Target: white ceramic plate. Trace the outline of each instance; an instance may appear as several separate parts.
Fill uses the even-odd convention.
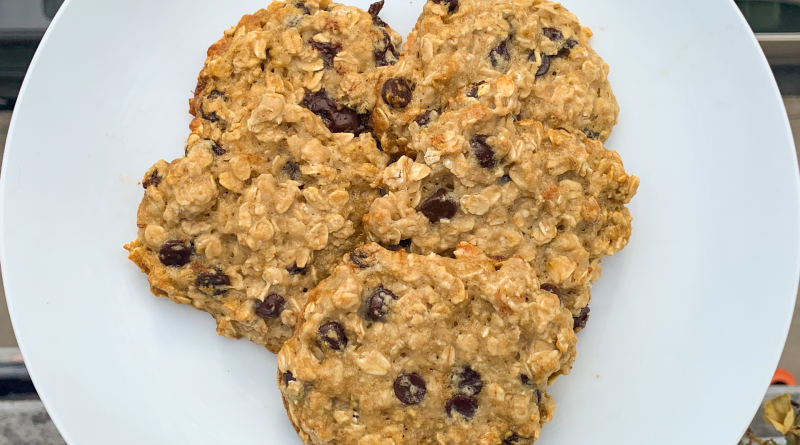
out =
[[[612,67],[611,80],[621,107],[620,122],[607,146],[621,153],[628,171],[641,176],[641,190],[631,206],[635,227],[629,247],[605,263],[605,274],[595,288],[589,327],[580,334],[579,355],[572,374],[558,381],[553,391],[558,407],[555,420],[544,428],[541,445],[593,443],[599,445],[627,443],[670,444],[683,443],[734,444],[753,415],[777,363],[790,322],[798,280],[798,180],[797,161],[784,108],[766,62],[743,18],[730,0],[675,0],[657,4],[640,0],[566,0],[566,6],[596,33],[592,44]],[[275,357],[254,344],[217,337],[209,315],[150,296],[144,275],[128,260],[121,246],[136,236],[135,211],[143,192],[138,182],[153,161],[181,156],[188,123],[187,102],[209,45],[244,14],[266,6],[268,0],[197,0],[147,1],[71,0],[62,8],[38,51],[15,110],[0,182],[2,221],[0,252],[8,301],[18,339],[32,377],[55,422],[71,445],[300,444],[286,417],[275,385]],[[402,33],[409,32],[422,6],[421,0],[389,0],[382,17]],[[352,0],[365,9],[369,0]]]

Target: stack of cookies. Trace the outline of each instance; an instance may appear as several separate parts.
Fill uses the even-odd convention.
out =
[[[157,162],[144,176],[145,196],[137,211],[138,239],[125,246],[131,258],[147,275],[153,293],[211,313],[222,336],[249,339],[278,354],[278,383],[291,422],[305,443],[353,445],[446,444],[516,445],[533,442],[556,409],[546,387],[570,370],[575,357],[576,333],[586,325],[592,283],[600,277],[602,258],[623,249],[631,234],[631,217],[625,206],[636,192],[639,178],[626,174],[618,154],[602,147],[617,120],[618,108],[607,79],[608,67],[587,43],[592,33],[559,4],[540,0],[429,0],[401,51],[401,38],[379,16],[383,0],[366,11],[321,0],[292,3],[276,2],[239,22],[210,48],[189,108],[193,118],[183,158]]]

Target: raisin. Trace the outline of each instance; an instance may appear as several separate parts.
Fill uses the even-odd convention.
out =
[[[211,148],[213,153],[217,155],[222,155],[226,153],[226,150],[221,147],[217,142],[211,139],[207,138],[204,139],[207,140],[211,142]]]
[[[398,300],[397,296],[382,285],[379,285],[372,293],[368,301],[367,313],[366,314],[369,319],[373,321],[379,321],[384,319],[388,312],[388,303],[389,299]]]
[[[550,69],[551,65],[551,57],[545,54],[541,54],[541,59],[542,57],[541,63],[535,75],[536,79],[538,79],[542,77],[548,73]]]
[[[311,13],[305,3],[301,2],[297,3],[296,2],[293,6],[298,9],[302,11],[304,15],[310,15]]]
[[[307,271],[308,270],[304,267],[298,267],[296,263],[293,263],[292,265],[286,268],[290,275],[298,275],[296,274],[305,275]]]
[[[473,418],[477,410],[478,406],[477,400],[472,397],[460,394],[458,394],[448,401],[445,408],[448,416],[452,417],[455,412],[460,413],[467,421]]]
[[[284,386],[288,386],[289,382],[296,381],[296,379],[291,371],[287,371],[283,373],[282,377],[283,383],[284,381]]]
[[[477,98],[478,92],[478,87],[486,82],[484,81],[481,81],[470,84],[465,90],[465,95],[468,97]]]
[[[426,384],[423,378],[419,375],[415,373],[407,373],[399,376],[394,382],[393,387],[395,395],[403,404],[410,405],[414,405],[420,403],[423,399],[426,393]]]
[[[207,99],[212,100],[219,98],[222,98],[226,100],[224,93],[220,91],[215,89],[210,92],[206,97]]]
[[[373,24],[376,26],[383,27],[387,26],[385,22],[381,19],[380,19],[378,15],[384,6],[385,0],[381,0],[378,2],[373,3],[369,6],[368,11],[369,15],[373,18]]]
[[[545,283],[540,285],[540,289],[544,290],[553,294],[555,294],[561,301],[561,294],[560,290],[557,286],[550,283]]]
[[[290,179],[298,182],[303,178],[301,173],[299,164],[293,161],[288,161],[282,168],[282,169]]]
[[[159,259],[165,266],[182,266],[189,263],[191,254],[193,249],[191,244],[189,244],[182,240],[171,240],[164,243],[159,250]]]
[[[318,332],[320,336],[331,349],[340,350],[347,346],[348,340],[343,327],[338,321],[329,321],[319,327]]]
[[[389,78],[384,84],[381,91],[381,95],[384,101],[395,109],[401,109],[406,107],[410,103],[412,96],[412,91],[411,87],[405,79],[399,78]]]
[[[301,104],[320,117],[332,133],[353,133],[357,136],[365,132],[371,131],[371,119],[370,114],[359,115],[356,110],[346,107],[329,98],[323,88],[317,92],[313,92],[307,91]]]
[[[157,170],[155,170],[143,181],[142,186],[146,189],[151,186],[157,186],[161,183],[162,178]]]
[[[471,142],[472,149],[479,165],[484,168],[493,168],[496,164],[494,157],[494,152],[491,146],[486,142],[489,136],[485,135],[473,135]]]
[[[375,59],[376,66],[387,66],[392,65],[397,61],[399,54],[397,50],[394,46],[388,33],[384,30],[382,30],[383,34],[382,47],[375,47],[373,50],[373,55]],[[390,53],[393,57],[391,60],[387,57]]]
[[[510,54],[508,50],[507,44],[508,40],[505,40],[497,46],[491,50],[489,54],[489,58],[493,68],[504,70],[504,68],[510,60]]]
[[[421,203],[417,210],[427,217],[431,223],[436,223],[443,218],[450,219],[457,213],[458,207],[457,203],[447,197],[447,191],[443,188],[441,188],[425,201]]]
[[[196,279],[195,284],[202,293],[208,296],[220,295],[225,293],[230,285],[230,281],[229,277],[220,271],[215,272],[208,272],[200,273]]]
[[[588,321],[590,309],[587,307],[585,307],[580,310],[580,312],[578,316],[573,317],[573,331],[577,332],[585,328],[587,321]]]
[[[502,445],[528,445],[533,443],[533,440],[526,438],[520,436],[514,433],[502,440]]]
[[[265,318],[278,318],[282,312],[286,302],[284,298],[280,295],[275,293],[270,294],[262,301],[257,302],[253,311],[260,317]]]
[[[220,120],[216,112],[212,112],[208,114],[206,113],[205,112],[203,107],[201,103],[200,110],[202,118],[211,122],[217,122]]]
[[[479,373],[468,366],[462,366],[453,374],[452,379],[453,383],[458,389],[459,393],[469,396],[474,396],[479,394],[483,387],[482,377]]]
[[[584,132],[584,134],[590,139],[598,140],[600,137],[600,133],[592,130],[586,129],[582,131]]]
[[[571,49],[578,45],[577,41],[573,39],[568,39],[556,55],[556,57],[569,57],[571,53]]]
[[[563,40],[563,33],[559,30],[555,28],[543,28],[542,31],[544,35],[544,36],[553,41],[559,41]]]
[[[528,375],[524,374],[521,374],[520,377],[521,383],[526,386],[533,386],[533,383]]]
[[[369,253],[360,250],[356,250],[351,252],[349,256],[351,261],[360,268],[367,268],[371,265],[363,261],[369,257]]]
[[[398,161],[403,155],[402,153],[395,153],[391,155],[390,154],[390,158],[387,164],[387,166],[392,164]]]
[[[341,45],[329,43],[330,42],[318,42],[313,40],[309,40],[309,44],[319,52],[322,59],[324,68],[330,69],[333,68],[333,59],[338,53],[341,49]]]
[[[499,180],[497,181],[499,185],[504,185],[512,181],[511,176],[507,174],[497,179]]]
[[[415,117],[414,122],[416,122],[420,128],[422,128],[426,126],[430,123],[430,116],[432,112],[431,110],[426,110]]]
[[[451,14],[455,13],[458,10],[459,4],[458,0],[431,0],[434,2],[432,3],[440,4],[444,3],[448,8],[448,12]]]

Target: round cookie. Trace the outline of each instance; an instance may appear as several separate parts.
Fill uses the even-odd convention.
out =
[[[627,244],[631,231],[631,217],[625,206],[635,194],[639,180],[625,172],[619,156],[583,134],[544,128],[541,123],[530,120],[515,121],[508,113],[507,98],[513,96],[513,82],[498,82],[501,93],[490,95],[497,108],[489,109],[474,99],[461,109],[446,112],[435,122],[420,130],[412,140],[411,148],[418,153],[416,161],[404,156],[386,168],[381,177],[385,195],[373,202],[365,218],[365,226],[371,238],[386,245],[400,245],[415,253],[434,253],[445,255],[461,242],[468,242],[484,250],[488,255],[499,258],[518,256],[531,263],[540,278],[561,288],[566,306],[577,316],[589,301],[589,287],[600,275],[600,260],[619,251]]]
[[[225,32],[224,37],[209,48],[205,66],[199,74],[194,96],[190,101],[190,111],[195,117],[190,128],[224,145],[245,128],[258,133],[261,140],[279,138],[305,115],[298,112],[300,108],[310,110],[322,120],[333,133],[364,133],[372,130],[370,115],[376,101],[376,87],[380,70],[396,62],[401,38],[378,17],[383,1],[373,5],[368,13],[359,8],[323,1],[287,3],[275,1],[268,8],[242,18],[238,25]]]
[[[131,258],[148,276],[153,293],[209,312],[217,321],[219,334],[235,338],[245,337],[276,352],[291,333],[298,313],[306,303],[307,293],[337,265],[342,255],[364,241],[362,217],[378,194],[371,186],[388,160],[367,130],[379,65],[375,56],[388,35],[397,36],[376,17],[356,8],[311,2],[293,4],[273,3],[268,9],[246,17],[211,48],[191,105],[197,116],[192,122],[184,158],[168,163],[161,160],[144,175],[145,195],[137,213],[138,238],[127,246]]]
[[[580,26],[576,17],[557,3],[538,0],[430,0],[425,4],[423,12],[404,46],[400,61],[381,74],[381,93],[373,116],[376,132],[384,149],[389,152],[409,153],[411,132],[438,117],[457,94],[466,87],[467,94],[474,94],[483,82],[492,82],[503,74],[514,80],[519,117],[541,121],[547,128],[562,128],[585,132],[589,137],[605,141],[616,123],[619,109],[607,79],[608,67],[589,45],[590,29]]]
[[[358,248],[312,294],[293,337],[285,343],[278,356],[278,382],[289,417],[303,440],[309,445],[436,444],[512,445],[530,443],[539,437],[541,426],[552,418],[555,407],[545,388],[560,375],[568,373],[575,356],[576,338],[572,329],[573,319],[554,293],[541,286],[530,266],[518,257],[497,263],[472,246],[463,243],[455,252],[456,259],[388,251],[375,243]]]

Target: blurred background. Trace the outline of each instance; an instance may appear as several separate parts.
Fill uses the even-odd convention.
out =
[[[8,315],[2,281],[0,276],[0,445],[60,445],[64,443],[38,399],[19,352]],[[1,160],[10,121],[21,85],[31,60],[48,26],[64,0],[0,0],[0,156]],[[800,57],[800,0],[745,0],[736,2],[755,33],[769,61],[783,97],[795,137],[796,146],[800,146]],[[796,402],[800,399],[800,390],[793,377],[800,375],[800,307],[796,312],[788,340],[771,388],[764,399],[788,392]],[[759,412],[751,426],[758,437],[768,438],[778,433],[763,423]]]

